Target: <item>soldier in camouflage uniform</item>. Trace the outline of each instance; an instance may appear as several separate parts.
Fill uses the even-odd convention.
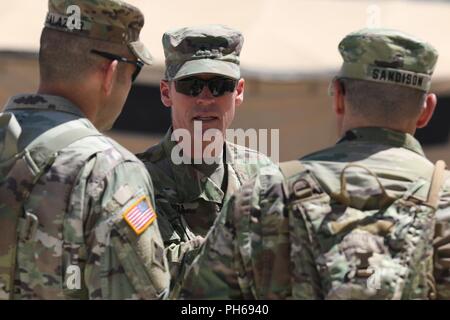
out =
[[[0,299],[158,299],[168,296],[170,276],[154,208],[154,199],[152,182],[142,163],[130,152],[98,131],[110,128],[122,109],[133,80],[143,65],[151,63],[151,56],[138,38],[145,19],[139,9],[121,1],[111,0],[50,0],[48,14],[42,35],[39,61],[41,74],[40,88],[36,94],[25,94],[11,97],[0,118]]]
[[[209,235],[201,252],[189,270],[181,296],[185,298],[234,299],[286,299],[290,298],[317,299],[405,299],[448,298],[449,268],[449,237],[447,222],[449,216],[450,184],[442,162],[435,167],[425,156],[420,144],[413,136],[416,129],[426,126],[436,106],[436,96],[429,93],[431,77],[439,54],[431,45],[395,30],[365,29],[345,36],[338,48],[344,61],[340,74],[333,80],[333,109],[336,115],[341,138],[335,146],[304,157],[301,161],[294,161],[280,165],[282,172],[273,167],[262,168],[260,174],[249,182],[230,199]],[[434,280],[433,275],[433,235],[434,239]],[[435,217],[438,221],[434,236]]]
[[[155,188],[156,207],[159,214],[159,225],[165,244],[173,282],[183,273],[184,267],[192,259],[218,214],[225,200],[247,180],[256,173],[260,167],[271,163],[267,157],[253,150],[222,140],[219,145],[221,154],[212,155],[210,165],[203,157],[203,152],[209,144],[201,142],[201,136],[195,137],[195,122],[201,125],[201,135],[209,129],[215,129],[219,136],[224,136],[226,130],[234,118],[235,108],[242,104],[244,93],[244,79],[240,77],[239,57],[243,42],[243,37],[240,32],[221,25],[208,25],[197,27],[188,27],[166,32],[162,38],[166,61],[165,79],[161,81],[161,95],[164,105],[172,109],[172,126],[162,141],[138,156],[145,164],[152,177]],[[200,155],[188,147],[182,150],[183,162],[178,164],[172,159],[172,155],[180,145],[175,134],[183,130],[190,135],[188,139],[192,146],[199,142]]]

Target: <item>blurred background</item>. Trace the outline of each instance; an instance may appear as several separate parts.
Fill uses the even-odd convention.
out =
[[[141,37],[156,59],[154,65],[144,69],[131,92],[124,110],[114,128],[108,134],[134,152],[140,152],[159,141],[170,125],[170,110],[161,104],[159,92],[159,82],[164,72],[164,57],[161,41],[162,34],[169,29],[192,25],[215,23],[225,24],[240,30],[244,34],[245,42],[241,56],[242,75],[246,80],[246,92],[244,104],[238,108],[233,128],[280,129],[280,161],[297,158],[335,143],[337,138],[330,98],[326,95],[329,83],[340,67],[341,61],[337,46],[341,39],[350,32],[366,27],[380,27],[395,28],[414,35],[427,41],[438,49],[440,56],[433,79],[432,91],[438,94],[439,102],[435,115],[428,127],[417,132],[416,136],[423,144],[428,157],[434,160],[443,159],[450,163],[450,43],[448,36],[450,29],[450,1],[388,0],[383,1],[343,0],[234,0],[222,1],[200,0],[127,0],[142,10],[147,19]],[[4,3],[0,15],[0,107],[5,104],[9,96],[19,93],[36,92],[39,76],[38,63],[39,39],[47,10],[47,0],[17,0]]]

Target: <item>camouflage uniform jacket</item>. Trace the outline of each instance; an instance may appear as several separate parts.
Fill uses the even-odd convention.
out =
[[[172,129],[170,129],[162,141],[157,145],[152,147],[144,153],[138,156],[145,164],[152,177],[155,189],[156,206],[159,216],[159,225],[164,242],[173,280],[184,271],[179,270],[194,257],[198,249],[198,245],[194,238],[199,235],[204,237],[213,224],[225,201],[246,181],[258,173],[259,168],[273,163],[267,157],[253,150],[227,142],[224,146],[227,160],[224,181],[226,188],[225,192],[207,176],[189,164],[175,165],[171,160],[171,152],[176,143],[171,140]]]
[[[296,282],[305,282],[302,292],[296,292],[296,296],[308,299],[316,299],[325,295],[320,289],[320,281],[313,258],[309,253],[309,248],[292,248],[289,243],[289,227],[286,210],[287,206],[285,180],[279,169],[271,167],[262,168],[259,175],[244,185],[243,189],[230,199],[210,233],[201,252],[188,272],[180,297],[191,299],[287,299],[293,296],[291,262],[287,259],[294,249],[303,263],[304,269],[297,273],[300,277]],[[353,162],[361,164],[375,172],[390,195],[400,195],[414,181],[421,177],[430,181],[434,166],[425,157],[419,142],[410,135],[380,128],[360,128],[349,131],[335,146],[305,157],[301,162],[312,172],[326,192],[339,191],[340,185],[339,176],[346,164]],[[360,206],[371,206],[370,191],[379,187],[374,179],[364,179],[365,183],[361,186],[361,180],[357,174],[349,174],[347,181],[349,185],[348,190],[361,190]],[[449,209],[450,184],[447,179],[440,202],[441,213]],[[441,297],[445,297],[448,279],[448,271],[437,281]]]
[[[148,299],[166,297],[170,278],[155,214],[151,208],[154,204],[152,182],[142,163],[131,153],[109,138],[99,134],[76,141],[60,150],[50,168],[42,175],[34,186],[23,210],[32,213],[37,217],[38,224],[32,235],[23,240],[19,231],[13,299]],[[90,121],[86,119],[77,107],[62,97],[43,95],[22,95],[11,98],[4,111],[13,113],[22,127],[22,133],[18,143],[21,150],[42,133],[50,140],[65,131],[82,127],[96,130]],[[145,226],[138,235],[126,221],[124,216],[138,205],[151,209],[153,222]],[[0,215],[8,215],[8,206],[0,205]],[[9,183],[6,190],[13,196],[15,183]],[[2,252],[0,252],[0,274],[2,266]]]

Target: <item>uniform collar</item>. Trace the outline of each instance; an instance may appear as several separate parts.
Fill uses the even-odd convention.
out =
[[[177,142],[170,140],[173,130],[171,127],[161,142],[162,147],[170,165],[176,185],[177,193],[182,201],[186,203],[194,201],[198,199],[203,199],[206,201],[221,204],[224,198],[224,193],[221,188],[221,186],[216,185],[214,181],[190,164],[184,164],[184,163],[177,165],[171,161],[171,156],[172,150],[175,146]],[[228,171],[228,166],[224,169]],[[225,150],[228,151],[226,146]]]
[[[12,97],[6,104],[5,111],[19,110],[28,109],[41,110],[56,111],[68,113],[84,118],[85,116],[77,106],[68,100],[62,97],[58,96],[38,94],[20,94]]]
[[[419,142],[411,135],[407,133],[392,130],[384,128],[374,127],[367,127],[365,128],[360,128],[352,129],[346,132],[344,136],[336,143],[340,144],[344,143],[363,142],[369,142],[392,146],[393,147],[404,148],[414,152],[420,155],[425,156],[423,149]]]

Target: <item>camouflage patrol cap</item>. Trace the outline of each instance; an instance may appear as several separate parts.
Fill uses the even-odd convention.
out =
[[[339,50],[343,58],[344,62],[339,75],[341,77],[365,80],[404,86],[424,91],[430,90],[431,79],[438,57],[438,52],[429,44],[412,36],[403,33],[399,31],[387,29],[364,29],[359,31],[351,33],[344,38],[339,45]]]
[[[192,75],[204,73],[221,75],[235,79],[240,79],[240,60],[239,56],[242,48],[244,39],[242,34],[238,31],[222,25],[204,25],[206,26],[189,27],[168,31],[164,34],[162,39],[166,61],[166,80],[175,80]]]
[[[149,51],[139,39],[139,35],[141,30],[144,25],[144,17],[141,11],[137,8],[129,4],[119,0],[49,0],[48,11],[45,24],[46,27],[97,40],[101,40],[126,45],[137,58],[148,64],[152,64],[152,57]]]

